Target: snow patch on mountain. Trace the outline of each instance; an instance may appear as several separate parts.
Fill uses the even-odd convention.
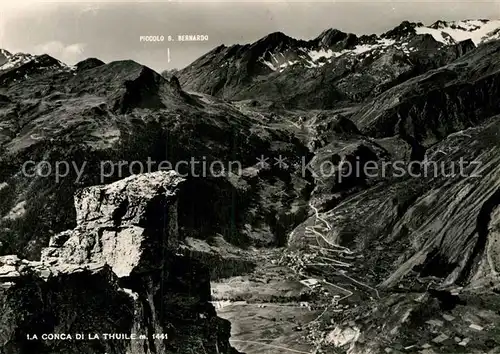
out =
[[[7,58],[11,56],[12,54],[9,52],[5,50],[0,48],[0,55],[5,58]]]
[[[474,43],[476,45],[499,38],[500,20],[465,20],[461,21],[453,21],[451,22],[439,21],[430,26],[420,26],[415,28],[417,34],[431,34],[436,41],[449,45],[457,43],[466,40],[471,39]]]
[[[43,55],[36,55],[25,53],[20,53],[12,54],[4,49],[0,49],[0,73],[19,69],[24,65],[32,62],[36,64],[40,64],[45,70],[53,70],[55,71],[60,70],[67,71],[65,70],[74,71],[77,67],[71,67],[56,59],[49,56]],[[19,75],[24,79],[28,79],[29,77],[26,72],[21,73],[18,71]],[[18,81],[18,77],[14,81]]]
[[[358,45],[352,50],[348,50],[343,54],[349,53],[357,55],[358,54],[362,54],[373,50],[386,48],[388,47],[396,44],[396,40],[384,39],[380,39],[374,44],[364,44]]]
[[[18,67],[35,59],[36,57],[30,54],[21,53],[13,54],[13,55],[7,52],[9,54],[5,56],[7,60],[7,61],[1,65],[0,66],[0,70],[7,70]],[[7,51],[2,51],[5,52]]]

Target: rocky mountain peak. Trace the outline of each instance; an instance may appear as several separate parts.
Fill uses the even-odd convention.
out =
[[[416,30],[414,30],[418,27],[423,26],[423,24],[422,23],[418,23],[407,21],[403,21],[401,24],[394,28],[388,31],[381,35],[382,38],[392,39],[397,40],[401,40],[409,37],[416,34]]]
[[[85,188],[77,192],[75,196],[76,219],[77,225],[81,226],[83,223],[90,222],[100,224],[113,223],[116,225],[134,225],[141,226],[151,225],[155,220],[146,220],[148,208],[152,210],[158,207],[164,202],[157,198],[165,198],[165,202],[171,197],[176,195],[179,186],[183,180],[172,171],[134,175],[109,185],[97,186]],[[154,205],[149,204],[154,202],[158,204]]]
[[[470,44],[458,45],[462,41],[470,39],[476,44],[477,32],[467,32],[467,36],[461,37],[450,30],[439,30],[426,26],[420,22],[403,21],[396,27],[380,35],[373,34],[359,36],[332,28],[324,31],[317,37],[311,40],[292,39],[281,32],[272,33],[252,44],[216,48],[177,73],[181,86],[191,90],[232,99],[248,99],[257,96],[269,96],[269,92],[277,96],[294,96],[297,91],[297,85],[293,84],[286,88],[272,89],[271,86],[288,86],[288,82],[299,83],[298,76],[313,77],[324,76],[326,80],[340,81],[337,87],[339,92],[326,92],[328,85],[314,88],[316,92],[324,90],[324,94],[330,98],[319,101],[328,102],[331,97],[358,100],[393,85],[409,75],[414,75],[442,65],[457,58],[472,48]],[[366,87],[361,94],[356,93],[360,87]],[[290,104],[296,104],[297,100],[290,98]],[[294,77],[290,81],[284,77]],[[267,76],[272,82],[264,80]],[[311,85],[317,85],[311,81]]]
[[[277,50],[285,50],[296,43],[296,40],[288,36],[282,32],[274,32],[260,39],[251,45],[249,50],[255,55],[261,55],[267,52],[273,52]]]
[[[429,26],[431,28],[436,29],[440,29],[447,28],[448,26],[448,22],[442,20],[438,20]]]
[[[317,40],[318,44],[324,47],[330,47],[336,44],[341,41],[343,41],[349,36],[354,36],[355,38],[355,35],[346,33],[337,29],[335,29],[331,28],[324,31],[315,39]]]
[[[115,111],[124,113],[137,108],[164,108],[168,101],[181,100],[178,87],[169,83],[169,81],[153,70],[132,60],[125,60],[112,62],[105,64],[98,60],[92,59],[88,59],[77,64],[76,69],[77,74],[71,80],[71,90],[76,94],[82,94],[89,91],[94,92],[106,92],[106,94],[109,106]],[[100,82],[99,87],[96,87],[96,82]]]
[[[292,40],[293,39],[280,31],[276,31],[269,34],[263,37],[256,42],[259,43],[264,43],[270,45],[278,45],[284,42],[288,42]]]
[[[67,65],[52,57],[46,54],[36,55],[25,53],[20,53],[12,54],[4,50],[0,50],[0,62],[4,57],[4,63],[0,65],[0,72],[3,71],[14,70],[22,67],[28,64],[32,67],[38,66],[39,67],[57,66],[58,67],[67,67]]]

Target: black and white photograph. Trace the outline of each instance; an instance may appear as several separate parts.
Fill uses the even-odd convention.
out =
[[[0,354],[500,354],[500,1],[403,0],[106,0],[0,0]]]

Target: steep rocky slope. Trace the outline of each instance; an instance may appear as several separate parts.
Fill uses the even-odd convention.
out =
[[[413,142],[426,146],[433,145],[451,133],[477,124],[499,112],[499,104],[496,100],[498,96],[497,92],[499,75],[498,59],[500,54],[500,45],[497,40],[484,45],[447,65],[441,67],[409,80],[389,90],[378,96],[362,108],[353,117],[354,122],[359,126],[361,130],[372,136],[388,137],[398,134]]]

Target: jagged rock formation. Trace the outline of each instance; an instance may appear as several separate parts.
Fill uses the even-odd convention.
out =
[[[174,171],[133,176],[109,185],[85,188],[74,198],[77,215],[77,228],[53,236],[48,247],[44,249],[40,262],[20,260],[17,256],[0,256],[0,301],[3,310],[0,331],[0,353],[65,353],[106,353],[127,354],[204,352],[209,353],[234,353],[228,342],[230,324],[216,317],[214,308],[210,303],[210,269],[190,257],[178,255],[179,238],[177,222],[177,207],[178,189],[184,181]],[[43,334],[67,336],[49,340]],[[105,338],[111,334],[131,337],[127,338]]]

